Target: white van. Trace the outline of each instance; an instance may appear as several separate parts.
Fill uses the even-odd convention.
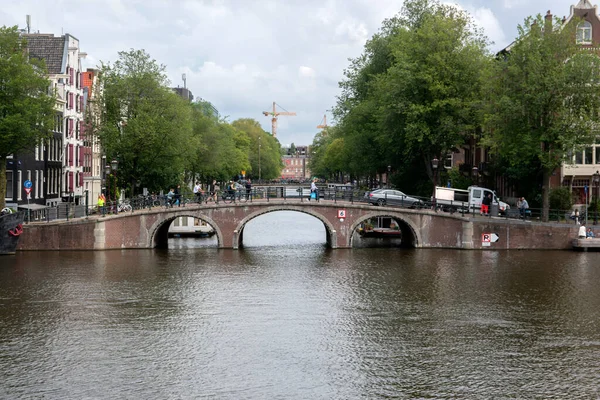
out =
[[[481,207],[483,198],[489,194],[492,196],[492,206],[497,206],[500,213],[503,213],[511,207],[506,203],[499,200],[495,192],[490,189],[477,186],[472,186],[465,190],[452,188],[440,187],[435,187],[435,196],[436,206],[440,207],[444,210],[451,211],[463,210],[467,212],[469,211],[479,211]]]

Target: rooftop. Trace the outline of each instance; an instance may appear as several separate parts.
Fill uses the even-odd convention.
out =
[[[64,48],[65,50],[65,36],[55,37],[51,34],[24,34],[21,36],[25,37],[28,43],[27,45],[30,56],[37,59],[44,60],[49,74],[56,74],[65,73],[62,71]]]

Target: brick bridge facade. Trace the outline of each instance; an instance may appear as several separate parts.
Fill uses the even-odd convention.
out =
[[[402,246],[417,248],[492,249],[571,249],[571,239],[576,237],[577,226],[564,224],[544,224],[526,221],[507,220],[496,218],[471,217],[434,211],[372,206],[363,204],[314,202],[293,202],[289,201],[256,201],[251,203],[195,205],[178,208],[158,208],[104,217],[94,217],[66,222],[40,223],[27,225],[19,243],[19,250],[93,250],[167,247],[169,226],[176,217],[187,216],[198,218],[210,224],[215,230],[219,248],[237,249],[243,246],[244,228],[248,222],[266,213],[277,211],[294,211],[311,215],[324,223],[328,246],[334,249],[352,247],[353,234],[362,222],[374,217],[392,217],[397,221],[402,232]],[[481,241],[483,233],[495,233],[500,240],[488,244]],[[344,211],[344,218],[339,218],[339,211]]]

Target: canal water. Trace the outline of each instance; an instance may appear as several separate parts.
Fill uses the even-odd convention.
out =
[[[285,212],[263,215],[250,223],[245,230],[243,251],[218,250],[214,239],[173,239],[168,250],[134,250],[95,252],[28,252],[0,258],[0,399],[192,399],[199,398],[232,399],[522,398],[565,399],[600,398],[600,253],[514,251],[492,252],[360,247],[348,250],[327,250],[324,229],[320,222],[302,213]]]

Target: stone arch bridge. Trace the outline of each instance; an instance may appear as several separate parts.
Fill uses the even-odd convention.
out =
[[[167,209],[163,207],[103,217],[93,217],[65,222],[28,224],[19,244],[19,250],[93,250],[167,247],[169,225],[175,218],[183,216],[195,217],[207,222],[215,229],[219,248],[237,249],[243,246],[244,227],[251,220],[266,213],[277,211],[294,211],[309,214],[324,223],[328,246],[335,249],[352,247],[353,234],[361,223],[373,217],[392,217],[398,222],[402,233],[402,246],[417,248],[492,249],[527,248],[570,248],[570,240],[578,229],[573,226],[559,226],[493,218],[472,217],[429,210],[374,206],[358,203],[340,202],[336,203],[297,201],[272,200],[232,204],[189,205]],[[495,233],[499,240],[490,244],[482,242],[483,233]]]

